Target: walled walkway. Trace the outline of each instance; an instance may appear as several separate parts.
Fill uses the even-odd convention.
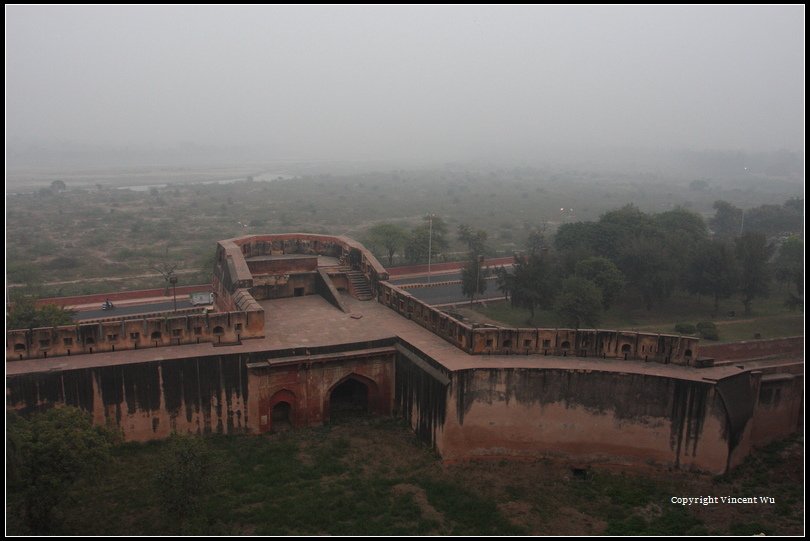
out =
[[[475,368],[535,368],[634,373],[696,381],[712,381],[740,373],[738,366],[723,366],[702,369],[649,362],[594,358],[562,357],[535,355],[469,355],[415,323],[374,301],[359,301],[343,293],[342,300],[351,313],[343,313],[317,295],[264,301],[260,302],[266,313],[266,338],[246,340],[240,345],[214,347],[209,343],[143,349],[6,362],[6,375],[59,370],[63,370],[227,354],[257,352],[287,348],[332,345],[398,337],[418,348],[451,371]]]

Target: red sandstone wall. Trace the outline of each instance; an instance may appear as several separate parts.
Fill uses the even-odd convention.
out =
[[[272,429],[272,410],[277,403],[283,401],[292,404],[291,423],[297,427],[321,425],[329,420],[329,397],[332,389],[347,378],[352,377],[365,384],[369,390],[369,408],[371,412],[380,415],[390,415],[393,407],[394,361],[395,350],[388,348],[384,351],[380,350],[341,353],[319,356],[309,359],[290,360],[273,366],[265,363],[252,363],[249,367],[249,393],[253,398],[249,405],[249,416],[252,420],[251,429],[256,432],[265,432]]]
[[[378,302],[392,309],[404,317],[412,320],[470,354],[544,354],[548,355],[623,358],[678,364],[692,364],[698,353],[698,339],[682,336],[624,331],[584,329],[544,329],[532,328],[476,327],[459,321],[438,309],[428,305],[406,291],[388,282],[380,282],[378,286]]]
[[[316,277],[315,273],[291,274],[286,282],[276,285],[256,285],[250,289],[250,293],[255,299],[262,300],[279,298],[294,297],[296,289],[303,289],[303,295],[312,295],[317,293],[316,286]]]
[[[777,374],[763,376],[760,385],[757,403],[754,413],[752,432],[750,437],[752,446],[761,447],[771,442],[786,438],[790,435],[802,430],[803,394],[803,375]]]
[[[264,337],[264,310],[251,298],[252,303],[234,311],[187,315],[153,317],[99,322],[29,330],[11,330],[7,332],[6,357],[8,361],[86,353],[105,352],[206,342],[221,343],[233,343],[243,339]]]
[[[315,255],[304,258],[296,258],[272,260],[262,260],[248,261],[247,264],[252,274],[281,274],[297,272],[313,272],[317,270],[318,264],[318,257]]]
[[[284,233],[268,235],[251,235],[235,238],[228,241],[239,247],[244,257],[279,254],[316,254],[337,257],[342,263],[363,272],[372,284],[378,281],[388,279],[388,273],[372,253],[360,243],[350,238],[343,236],[335,236],[301,233]]]
[[[498,457],[535,457],[559,455],[574,460],[629,464],[654,463],[721,474],[725,472],[729,453],[729,443],[723,436],[728,433],[724,406],[711,384],[629,374],[565,371],[480,369],[453,373],[453,382],[448,398],[448,416],[436,442],[444,460],[461,460]]]
[[[144,441],[168,437],[172,432],[189,433],[236,433],[248,431],[247,405],[248,401],[246,364],[249,357],[237,354],[186,359],[27,374],[6,377],[7,407],[24,412],[65,404],[81,408],[91,413],[95,424],[102,426],[112,425],[121,429],[126,441]]]

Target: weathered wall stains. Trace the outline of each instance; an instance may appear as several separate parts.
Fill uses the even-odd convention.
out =
[[[79,407],[93,414],[96,424],[111,424],[122,429],[127,440],[145,440],[169,435],[172,431],[210,433],[229,433],[247,430],[247,355],[227,355],[90,368],[51,373],[26,374],[7,378],[7,407],[25,412],[63,404]]]
[[[757,400],[757,404],[754,414],[751,441],[753,446],[762,446],[796,432],[800,432],[803,428],[803,402],[804,396],[803,375],[783,374],[762,375]]]
[[[446,414],[449,378],[442,377],[443,371],[429,365],[428,357],[413,348],[405,352],[401,351],[396,355],[395,374],[395,413],[407,420],[422,442],[437,445],[437,433],[444,425]]]
[[[706,415],[707,397],[709,390],[709,384],[680,380],[667,380],[673,384],[671,399],[670,430],[670,446],[675,452],[675,466],[679,465],[682,455],[696,456],[697,452],[698,441],[701,436]]]
[[[476,369],[453,372],[453,384],[455,388],[457,416],[459,423],[463,424],[465,414],[475,402],[493,403],[499,401],[509,402],[514,400],[522,404],[546,404],[560,402],[567,407],[582,407],[591,413],[600,415],[609,410],[619,419],[636,419],[644,417],[669,417],[674,403],[690,395],[680,385],[690,386],[690,382],[642,375],[583,370],[493,369]],[[487,385],[480,385],[482,371],[486,373]],[[706,383],[696,385],[706,387]]]
[[[420,439],[435,446],[446,460],[460,460],[488,456],[528,456],[563,455],[580,459],[659,464],[722,473],[742,462],[752,446],[786,436],[802,427],[803,380],[791,374],[742,373],[716,382],[592,370],[487,368],[451,372],[411,344],[392,338],[383,340],[164,361],[12,376],[7,377],[7,406],[25,412],[60,404],[75,405],[93,413],[95,423],[119,426],[129,440],[164,438],[172,432],[225,433],[272,430],[272,408],[282,400],[290,405],[290,423],[295,427],[328,423],[331,391],[349,377],[369,387],[369,410],[381,415],[396,414],[408,420]],[[456,408],[448,415],[448,405]]]
[[[751,373],[743,373],[720,380],[717,384],[717,390],[725,406],[729,421],[729,435],[728,435],[730,450],[734,449],[740,441],[747,424],[753,415],[756,399],[756,382],[752,380]]]
[[[453,372],[451,397],[455,400],[456,414],[446,420],[440,450],[443,457],[453,460],[489,456],[537,456],[563,454],[584,459],[603,459],[633,462],[650,462],[717,472],[725,472],[729,446],[724,434],[730,434],[725,409],[712,383],[625,373],[565,370],[487,368]]]
[[[26,374],[7,379],[7,405],[14,405],[17,410],[26,413],[49,407],[55,404],[64,404],[82,408],[88,411],[93,411],[94,403],[93,378],[91,369],[82,369],[64,373]]]

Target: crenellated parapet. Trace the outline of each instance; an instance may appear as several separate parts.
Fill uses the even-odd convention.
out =
[[[202,343],[237,343],[243,339],[264,337],[264,310],[251,298],[245,307],[229,311],[175,315],[170,313],[115,319],[111,318],[104,321],[79,323],[74,325],[28,329],[15,329],[7,331],[6,357],[8,361],[97,353]]]
[[[440,310],[420,300],[406,291],[388,282],[381,282],[378,287],[378,301],[470,354],[509,355],[543,355],[631,359],[652,362],[693,365],[698,353],[699,339],[676,335],[618,330],[580,329],[509,328],[491,325],[482,326],[463,322]]]

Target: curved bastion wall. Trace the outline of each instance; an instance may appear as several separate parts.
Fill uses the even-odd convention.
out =
[[[370,413],[405,417],[421,440],[435,447],[445,460],[562,455],[576,460],[661,465],[721,473],[742,462],[751,447],[784,437],[802,427],[803,366],[767,372],[762,369],[701,368],[697,338],[620,330],[521,328],[474,325],[430,306],[388,281],[388,272],[364,246],[346,237],[294,233],[238,237],[218,242],[213,281],[215,311],[207,314],[160,314],[42,329],[7,331],[7,361],[22,360],[32,367],[7,375],[7,408],[28,412],[65,403],[91,411],[96,423],[118,425],[128,440],[163,438],[174,431],[197,433],[260,433],[273,430],[279,410],[292,427],[319,425],[330,420],[330,401],[336,388],[348,381],[367,389]],[[238,345],[245,338],[273,337],[274,328],[267,326],[262,299],[318,293],[340,308],[339,288],[352,293],[351,272],[370,286],[378,321],[393,324],[388,337],[362,342],[348,334],[340,343],[322,343],[285,349],[260,341],[241,354]],[[202,342],[233,346],[210,354],[160,348]],[[56,355],[81,355],[81,363],[63,362],[58,369],[35,368],[42,359]],[[393,329],[402,329],[400,317],[419,325],[413,328],[427,353]],[[744,345],[707,347],[708,355],[732,359]],[[753,344],[758,356],[776,348],[795,350],[801,343],[797,338],[785,344]],[[138,361],[129,360],[121,349],[138,349]],[[116,351],[99,363],[91,353]],[[329,318],[349,317],[335,310]]]
[[[255,276],[248,261],[251,257],[295,254],[333,257],[343,270],[360,272],[369,283],[379,302],[441,337],[467,353],[499,355],[530,354],[608,357],[690,365],[696,361],[698,354],[698,338],[664,334],[588,329],[552,329],[481,326],[459,321],[448,314],[427,304],[387,281],[388,273],[372,253],[361,244],[347,237],[296,233],[269,235],[248,235],[218,242],[213,277],[215,311],[211,313],[167,313],[125,318],[107,318],[103,321],[57,327],[7,330],[6,360],[16,360],[198,343],[237,343],[244,339],[263,337],[266,333],[264,311],[257,299],[292,295],[298,284],[306,295],[318,292],[316,272],[302,272],[292,287],[284,288],[296,273],[282,270],[276,275]],[[266,294],[269,288],[283,293],[274,295]]]

